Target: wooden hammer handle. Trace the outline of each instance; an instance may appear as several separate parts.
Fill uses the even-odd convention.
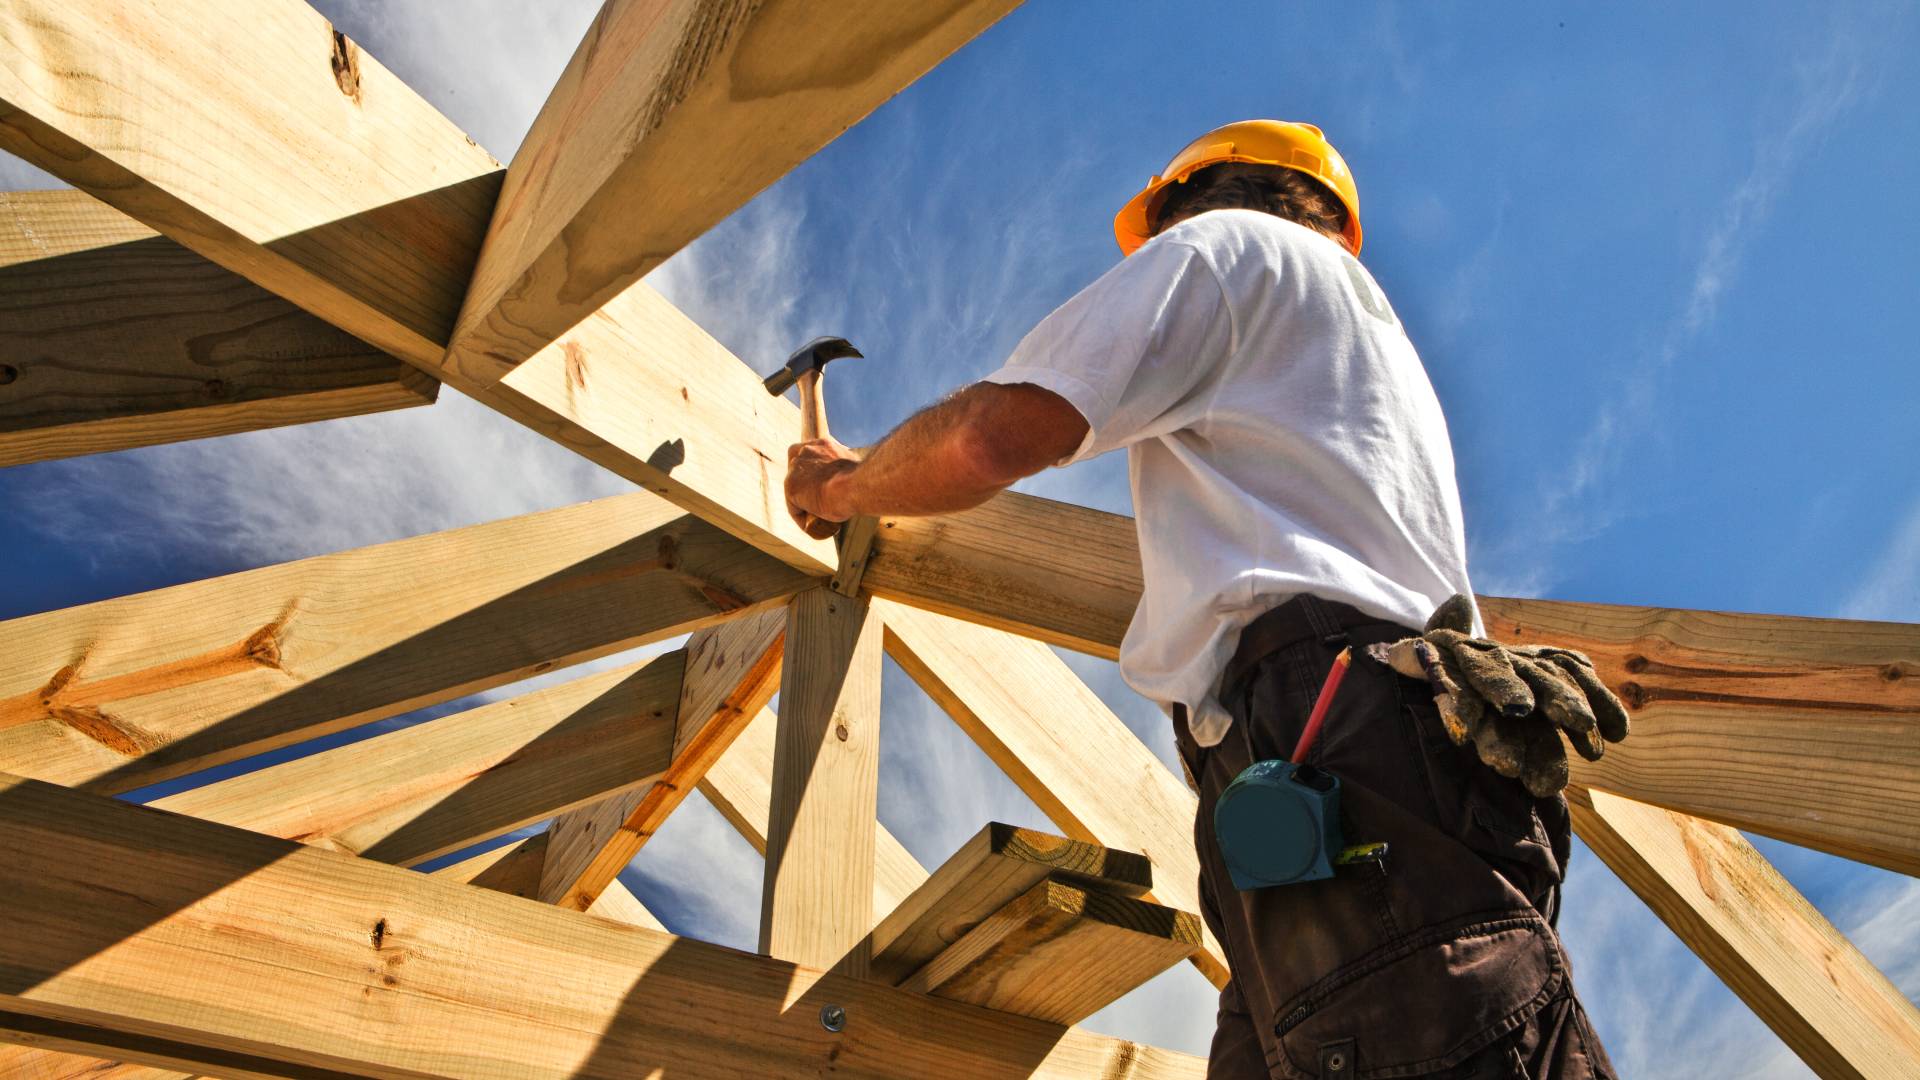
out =
[[[802,439],[807,440],[830,437],[823,396],[820,386],[820,371],[810,370],[800,374],[797,379],[802,415]]]

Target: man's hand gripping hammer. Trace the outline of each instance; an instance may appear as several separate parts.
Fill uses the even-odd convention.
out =
[[[820,383],[826,363],[838,358],[863,358],[863,354],[843,337],[826,336],[814,339],[791,354],[784,365],[766,378],[763,384],[771,395],[780,396],[790,387],[799,387],[803,441],[831,437]],[[834,590],[850,597],[856,594],[878,523],[873,517],[857,517],[839,527],[840,564],[832,582]],[[816,535],[813,528],[809,525],[806,531]]]

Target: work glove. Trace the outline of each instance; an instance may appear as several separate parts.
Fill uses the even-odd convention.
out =
[[[1606,742],[1620,742],[1629,734],[1629,715],[1619,699],[1603,684],[1587,655],[1573,650],[1542,645],[1513,647],[1471,636],[1473,606],[1470,597],[1456,594],[1435,611],[1420,636],[1369,646],[1368,655],[1406,677],[1425,680],[1432,688],[1445,730],[1455,745],[1472,744],[1481,760],[1500,775],[1520,779],[1531,795],[1544,798],[1559,794],[1568,782],[1569,768],[1561,736],[1586,760],[1600,760]]]

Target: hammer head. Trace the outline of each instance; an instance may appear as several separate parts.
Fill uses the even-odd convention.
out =
[[[803,372],[821,370],[829,361],[839,358],[860,358],[864,355],[844,338],[828,336],[814,339],[794,352],[783,366],[765,379],[763,384],[771,395],[779,396],[792,386]]]

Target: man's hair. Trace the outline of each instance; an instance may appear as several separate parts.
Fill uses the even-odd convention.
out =
[[[1170,185],[1156,206],[1149,211],[1155,234],[1166,220],[1181,213],[1195,214],[1209,210],[1238,208],[1262,211],[1289,220],[1337,239],[1345,234],[1349,218],[1347,210],[1334,193],[1321,182],[1297,170],[1275,166],[1255,169],[1230,169],[1226,162],[1197,170],[1183,183]]]

